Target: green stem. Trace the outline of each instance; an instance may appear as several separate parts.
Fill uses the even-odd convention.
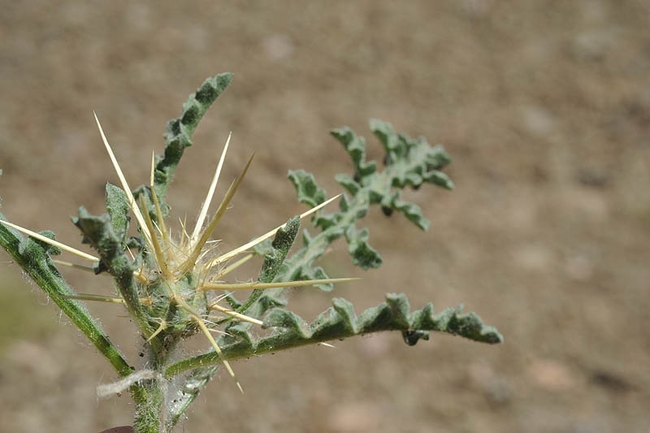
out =
[[[81,331],[110,363],[122,378],[132,373],[132,369],[118,349],[114,346],[97,321],[94,320],[83,305],[70,297],[76,294],[59,273],[51,260],[48,252],[51,247],[31,238],[25,238],[0,223],[0,244],[9,254],[13,259],[29,276],[53,301],[62,311]],[[5,220],[4,214],[0,213],[0,219]]]
[[[154,379],[133,386],[135,387],[142,398],[136,401],[135,414],[133,427],[135,433],[165,433],[172,430],[167,430],[165,416],[165,399],[164,388],[159,380]]]

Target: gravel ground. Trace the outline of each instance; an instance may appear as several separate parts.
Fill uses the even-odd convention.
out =
[[[325,309],[334,295],[354,300],[359,310],[381,302],[385,292],[407,292],[415,308],[432,300],[438,309],[463,303],[505,334],[506,344],[493,347],[442,335],[408,348],[398,335],[388,334],[336,343],[336,348],[314,347],[236,363],[234,367],[247,393],[241,396],[227,374],[216,378],[178,432],[284,432],[337,433],[386,432],[647,432],[650,421],[650,333],[644,328],[650,308],[650,31],[650,3],[641,0],[519,1],[510,0],[303,2],[293,1],[81,2],[83,1],[4,2],[0,16],[0,195],[8,219],[34,229],[53,229],[60,239],[76,246],[80,237],[68,219],[81,203],[97,214],[102,211],[104,184],[117,182],[94,125],[92,110],[97,112],[132,185],[147,182],[151,150],[161,150],[164,125],[205,77],[228,70],[236,74],[233,84],[208,114],[178,172],[170,197],[176,216],[195,215],[229,130],[234,134],[224,176],[233,177],[253,150],[258,154],[222,230],[224,239],[234,246],[302,211],[285,176],[288,169],[311,170],[332,195],[340,190],[332,175],[351,169],[345,154],[327,132],[345,124],[368,137],[367,118],[390,120],[397,129],[444,145],[455,160],[448,170],[458,188],[451,193],[427,187],[408,195],[433,222],[425,234],[398,216],[386,220],[378,210],[367,217],[372,245],[384,255],[385,266],[367,273],[352,267],[342,242],[325,261],[330,273],[364,278],[326,295],[309,289],[294,292],[291,303],[308,318]],[[132,411],[128,397],[97,401],[95,386],[116,379],[109,366],[2,254],[0,273],[0,432],[95,432],[130,422]],[[138,341],[133,327],[119,306],[90,306],[127,353]],[[79,291],[111,291],[109,280],[68,271],[66,275]]]

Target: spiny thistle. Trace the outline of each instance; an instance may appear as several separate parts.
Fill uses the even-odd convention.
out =
[[[37,233],[7,221],[0,212],[0,244],[36,284],[41,287],[114,367],[121,379],[98,390],[101,395],[129,390],[135,402],[134,430],[138,433],[170,432],[222,364],[235,379],[229,361],[312,344],[388,330],[399,330],[409,346],[428,339],[432,330],[491,344],[504,340],[495,328],[485,325],[476,313],[462,313],[462,307],[448,308],[435,314],[432,303],[412,312],[405,294],[387,294],[384,302],[357,315],[351,302],[336,297],[332,306],[309,323],[287,308],[283,293],[284,288],[313,285],[322,290],[331,290],[334,283],[349,281],[354,278],[329,278],[323,269],[314,265],[336,239],[344,237],[354,264],[364,269],[378,268],[383,261],[378,252],[369,245],[369,230],[355,226],[372,205],[379,205],[387,217],[396,211],[425,231],[430,224],[417,205],[401,200],[401,189],[429,183],[451,190],[454,183],[441,171],[451,160],[441,146],[431,146],[424,138],[414,139],[394,131],[388,123],[373,119],[369,125],[386,152],[383,170],[375,161],[366,161],[365,140],[346,127],[331,132],[352,159],[355,174],[335,176],[346,192],[340,198],[340,210],[325,214],[323,208],[339,196],[326,200],[326,192],[317,185],[313,175],[301,170],[288,172],[300,201],[312,209],[230,251],[220,251],[216,236],[219,225],[252,163],[252,156],[233,182],[210,218],[210,209],[230,142],[229,135],[192,231],[182,222],[180,233],[173,233],[166,223],[169,211],[165,198],[176,168],[186,148],[192,145],[191,136],[208,108],[230,84],[232,76],[226,73],[210,78],[184,103],[181,115],[167,123],[165,152],[152,158],[150,184],[131,190],[96,115],[95,118],[103,142],[122,186],[106,185],[106,215],[92,216],[82,206],[73,221],[83,234],[83,240],[99,253],[97,257],[56,241],[51,231]],[[100,301],[124,304],[143,335],[145,363],[137,372],[80,301]],[[110,274],[120,295],[116,298],[102,294],[79,294],[71,288],[58,271],[56,264]],[[259,274],[247,282],[228,282],[228,275],[257,254],[264,259]],[[181,349],[183,340],[200,332],[209,340],[208,351],[186,357]],[[317,234],[302,232],[303,245],[289,256],[289,251],[300,233],[300,220],[310,215]],[[91,263],[89,267],[51,259],[65,250]],[[138,236],[129,236],[130,213],[137,223]],[[232,293],[241,290],[252,291],[244,301],[238,300]],[[269,329],[260,336],[251,331],[258,327]]]
[[[198,331],[203,333],[216,353],[221,355],[221,350],[212,335],[215,325],[221,323],[223,317],[212,317],[214,312],[242,321],[262,326],[262,321],[218,304],[227,294],[209,296],[216,292],[306,286],[317,284],[329,284],[353,280],[349,278],[326,279],[271,283],[257,281],[241,283],[231,283],[220,280],[254,256],[251,249],[277,233],[285,224],[270,231],[237,248],[221,254],[217,250],[217,242],[210,240],[243,180],[253,159],[252,155],[241,173],[231,184],[209,223],[205,224],[231,138],[230,134],[224,148],[205,200],[202,206],[192,233],[188,233],[183,223],[180,235],[176,236],[166,227],[165,220],[154,186],[155,154],[152,160],[148,204],[142,194],[136,199],[122,171],[96,115],[95,119],[104,144],[122,186],[121,191],[109,184],[112,194],[119,195],[124,194],[145,243],[124,250],[131,255],[131,264],[135,281],[137,298],[132,305],[126,298],[112,299],[100,295],[82,294],[69,297],[77,299],[123,303],[145,314],[133,314],[145,318],[139,325],[148,343],[156,340],[156,350],[170,351],[179,339],[193,335]],[[110,263],[112,257],[96,257],[12,223],[0,220],[4,224],[46,243],[76,255],[92,262],[95,272],[106,270],[118,277],[119,273]],[[307,217],[338,198],[336,196],[301,214],[299,218]],[[221,360],[231,376],[235,378],[234,372],[226,359]],[[84,218],[74,218],[75,223],[84,231]],[[230,261],[243,253],[244,257],[228,265]],[[93,245],[102,253],[104,248],[100,245]],[[66,266],[66,262],[56,261]],[[238,381],[237,386],[242,390]]]

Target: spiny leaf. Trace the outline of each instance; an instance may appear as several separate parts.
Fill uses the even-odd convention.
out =
[[[371,205],[379,205],[386,216],[390,216],[394,211],[401,213],[422,230],[427,230],[431,223],[423,216],[420,206],[401,199],[401,189],[407,187],[418,188],[425,182],[451,189],[454,183],[440,170],[452,160],[441,146],[431,146],[423,137],[415,140],[402,133],[395,133],[390,123],[374,119],[369,122],[370,127],[386,152],[384,169],[379,171],[377,162],[366,160],[366,141],[349,128],[345,127],[332,131],[332,135],[341,143],[352,159],[355,175],[337,174],[335,179],[351,196],[344,195],[340,200],[340,211],[327,213],[321,212],[313,217],[313,224],[322,231],[314,236],[304,233],[304,248],[286,260],[285,265],[293,276],[313,277],[319,270],[312,266],[316,259],[321,256],[331,243],[341,236],[345,236],[354,264],[366,270],[379,267],[382,262],[381,255],[368,243],[369,235],[366,229],[356,227],[356,221],[366,216]],[[313,206],[325,199],[325,191],[317,185],[312,174],[299,170],[289,172],[289,178],[296,190],[299,201]]]
[[[73,218],[73,223],[80,229],[84,236],[81,242],[89,244],[100,254],[102,264],[114,278],[118,289],[130,313],[134,318],[145,336],[152,335],[154,331],[145,318],[140,301],[140,296],[136,287],[134,273],[135,268],[124,250],[123,242],[113,230],[109,213],[99,216],[90,215],[84,207],[79,207],[79,217]],[[157,351],[162,350],[162,346],[158,338],[152,338],[151,343],[152,348]]]
[[[128,199],[124,191],[120,188],[107,182],[106,187],[106,205],[112,229],[118,238],[120,238],[123,245],[125,244],[129,226],[129,219],[128,215],[130,207]]]
[[[157,194],[160,201],[164,202],[167,189],[172,179],[175,170],[186,148],[192,145],[191,137],[206,111],[229,85],[232,79],[232,73],[223,73],[207,79],[196,92],[190,95],[187,101],[183,105],[181,116],[168,122],[164,136],[166,143],[164,155],[157,155],[154,179]]]
[[[261,338],[259,342],[269,340],[264,344],[279,347],[284,340],[294,339],[326,341],[381,331],[398,330],[406,332],[423,331],[436,331],[459,336],[480,342],[492,344],[501,343],[504,339],[496,329],[483,323],[479,316],[474,313],[462,313],[462,307],[449,308],[435,315],[432,304],[428,304],[422,309],[411,312],[409,302],[405,294],[386,294],[386,302],[366,310],[356,317],[352,304],[347,300],[340,298],[334,299],[332,307],[317,317],[311,324],[307,324],[303,319],[291,312],[279,308],[270,311],[265,318],[265,327],[276,328],[272,336]]]
[[[366,143],[364,138],[357,136],[349,127],[344,127],[331,131],[331,133],[344,147],[351,157],[355,170],[355,178],[364,179],[371,175],[377,171],[377,163],[373,161],[369,162],[366,161]]]
[[[299,231],[300,225],[300,217],[293,217],[287,221],[284,227],[278,230],[273,240],[254,246],[255,251],[265,259],[258,277],[258,281],[266,283],[272,282],[281,270],[284,261]],[[177,403],[170,410],[173,422],[175,424],[183,413],[205,387],[217,370],[214,365],[196,368],[184,379],[184,387],[178,391],[172,401]],[[259,289],[254,291],[244,303],[239,301],[230,294],[226,298],[232,308],[239,312],[255,317],[261,317],[269,310],[287,305],[280,297],[283,289],[275,289],[265,290]],[[227,320],[231,322],[226,327],[223,339],[231,344],[241,344],[244,348],[253,344],[250,334],[251,324]],[[189,388],[192,392],[185,392]]]
[[[260,244],[255,247],[256,252],[264,256],[264,262],[258,277],[258,281],[265,283],[273,282],[278,275],[282,271],[284,261],[295,240],[300,228],[300,217],[294,217],[286,222],[284,227],[278,230],[272,242],[268,242]],[[276,298],[282,293],[282,289],[267,290],[259,289],[255,289],[243,305],[237,306],[237,311],[253,317],[261,317],[268,309],[278,305],[282,305],[284,301]],[[231,297],[231,304],[238,302]]]
[[[271,249],[264,257],[264,262],[258,280],[262,282],[272,282],[279,272],[297,236],[300,226],[300,218],[296,216],[290,219],[282,228],[278,230],[271,244]]]
[[[314,207],[322,203],[326,200],[326,191],[317,185],[313,175],[303,170],[297,170],[295,171],[289,171],[288,177],[296,189],[298,201],[301,203],[305,203],[311,207]]]
[[[369,233],[367,229],[358,230],[354,227],[350,227],[345,234],[348,242],[350,255],[352,256],[354,264],[364,269],[378,268],[382,264],[383,260],[377,251],[370,246],[368,242]]]
[[[272,309],[265,317],[264,322],[266,327],[273,329],[271,335],[256,338],[244,328],[239,327],[237,335],[232,333],[219,339],[225,359],[231,360],[300,347],[301,346],[383,331],[402,331],[406,344],[413,345],[420,339],[428,339],[429,331],[446,333],[489,344],[503,343],[503,336],[493,327],[484,324],[476,313],[462,313],[462,307],[449,308],[435,315],[432,304],[427,304],[423,309],[410,312],[410,303],[405,294],[386,294],[386,301],[375,307],[367,309],[357,316],[351,303],[343,298],[334,298],[332,306],[309,323],[293,312],[280,308]],[[222,361],[215,353],[207,353],[194,358],[176,363],[168,368],[165,375],[170,378],[195,365],[212,365]]]

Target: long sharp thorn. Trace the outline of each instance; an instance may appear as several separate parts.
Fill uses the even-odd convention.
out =
[[[95,262],[99,261],[100,259],[91,255],[81,251],[57,241],[46,237],[38,233],[22,227],[4,220],[0,220],[0,223],[15,229],[34,238],[65,251],[69,252],[85,259]]]
[[[70,299],[88,301],[93,301],[109,303],[124,304],[124,300],[120,298],[110,298],[102,295],[86,294],[77,294],[75,295],[57,295],[63,298]]]
[[[254,155],[252,155],[241,173],[229,188],[218,208],[212,220],[195,245],[192,245],[193,249],[190,255],[183,264],[179,267],[179,271],[181,274],[187,272],[195,265],[198,258],[205,243],[209,240],[228,207],[236,192],[244,178],[252,162]]]
[[[53,262],[58,265],[70,267],[72,268],[81,270],[87,272],[95,273],[95,269],[93,267],[85,266],[69,262],[56,259],[52,259]]]
[[[232,132],[230,132],[223,150],[217,167],[205,200],[200,211],[194,230],[191,237],[191,241],[192,243],[196,242],[206,217],[218,182],[225,159],[232,134]]]
[[[254,257],[254,255],[252,254],[248,254],[241,259],[234,263],[222,269],[215,275],[211,278],[219,278],[233,271]],[[207,268],[210,269],[212,268]]]
[[[108,141],[105,135],[97,116],[95,112],[93,111],[94,116],[102,139],[109,156],[120,181],[123,189],[127,196],[131,209],[134,214],[142,232],[146,239],[151,245],[151,237],[155,234],[149,233],[143,216],[138,207],[130,188]]]
[[[204,319],[203,319],[180,297],[177,301],[178,306],[186,311],[190,314],[190,319],[196,322],[199,327],[209,341],[211,345],[222,361],[231,376],[235,381],[239,389],[243,395],[243,390],[240,384],[237,380],[235,374],[220,348],[212,336],[210,330],[207,326]]]
[[[283,228],[287,223],[281,225],[261,236],[233,250],[218,257],[209,263],[208,267],[211,267],[227,260],[245,251],[254,246],[275,235],[279,229]],[[335,196],[319,205],[303,213],[299,217],[302,219],[314,213],[338,198],[342,195],[340,194]]]
[[[217,304],[209,305],[209,309],[221,312],[225,314],[234,318],[254,324],[261,326],[263,325],[263,321],[253,318],[237,312],[233,310],[222,307]]]
[[[225,358],[221,349],[216,342],[212,336],[209,330],[202,319],[196,316],[192,316],[193,319],[198,325],[222,361],[227,370],[231,376],[235,381],[238,388],[243,395],[243,390],[232,369],[229,363]]]
[[[319,284],[332,284],[357,280],[360,278],[333,278],[331,279],[301,280],[296,281],[263,283],[259,282],[239,283],[207,283],[197,289],[201,291],[218,290],[240,290],[265,289],[291,287],[298,287],[311,286]]]
[[[169,275],[166,259],[156,236],[155,236],[153,223],[149,214],[146,210],[145,211],[145,221],[147,228],[152,235],[151,242],[154,250],[154,254],[157,262],[163,275],[166,277]],[[143,197],[141,197],[142,208],[146,209]]]
[[[159,227],[162,237],[165,249],[170,245],[168,235],[163,216],[159,200],[158,199],[154,184],[155,162],[155,153],[152,153],[152,164],[150,185],[152,197],[156,211],[157,218]]]

